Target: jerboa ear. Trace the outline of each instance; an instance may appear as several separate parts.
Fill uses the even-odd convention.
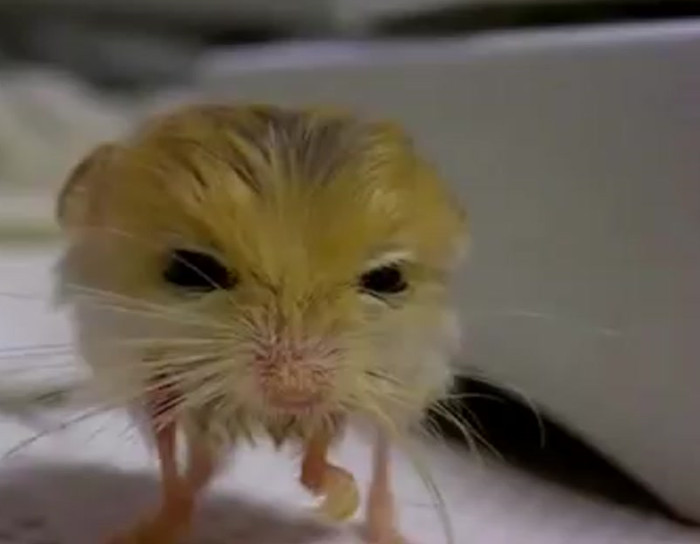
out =
[[[117,151],[117,145],[105,142],[94,149],[75,166],[68,176],[58,196],[56,210],[56,214],[59,225],[64,229],[84,227],[93,222],[96,211],[95,197],[104,179],[107,168],[112,162]]]

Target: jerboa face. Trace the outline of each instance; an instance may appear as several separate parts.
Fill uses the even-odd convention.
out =
[[[362,120],[339,112],[285,110],[272,106],[208,106],[188,107],[152,120],[126,141],[100,146],[74,170],[61,195],[58,213],[69,243],[59,270],[60,291],[75,306],[80,347],[96,375],[118,397],[132,400],[164,387],[173,393],[173,412],[206,409],[222,418],[265,421],[291,417],[320,417],[355,412],[398,424],[414,417],[449,384],[448,361],[456,345],[456,326],[447,285],[465,242],[465,217],[446,186],[417,154],[404,133],[392,124]]]

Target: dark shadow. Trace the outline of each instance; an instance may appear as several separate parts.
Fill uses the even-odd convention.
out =
[[[679,20],[696,18],[700,13],[700,2],[685,0],[613,0],[602,2],[593,2],[585,0],[551,1],[534,0],[530,2],[505,1],[485,5],[479,2],[419,11],[401,15],[385,17],[374,24],[374,34],[389,36],[416,36],[429,37],[451,35],[467,35],[496,30],[559,27],[574,25],[617,24]]]
[[[522,399],[495,384],[479,379],[459,377],[452,392],[460,399],[450,405],[459,418],[468,421],[480,435],[499,455],[501,459],[511,465],[561,486],[640,511],[660,514],[684,525],[697,526],[698,524],[679,515],[642,483],[593,446],[539,407],[533,407]],[[464,435],[450,420],[436,413],[429,416],[432,424],[440,434],[457,443],[468,445]],[[485,449],[481,454],[490,454],[493,450]]]
[[[0,542],[30,542],[34,544],[55,544],[67,542],[74,544],[93,544],[101,542],[116,529],[123,529],[156,503],[158,487],[156,478],[142,474],[121,472],[94,465],[39,465],[5,472],[0,483]],[[335,534],[333,529],[310,519],[301,506],[298,515],[234,497],[211,494],[203,499],[197,518],[194,532],[187,544],[228,544],[235,542],[250,544],[309,544],[322,542]]]

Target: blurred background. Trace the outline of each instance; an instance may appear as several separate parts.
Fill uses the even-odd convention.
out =
[[[14,193],[47,188],[53,190],[69,166],[94,142],[119,132],[145,112],[175,96],[225,90],[224,94],[236,96],[238,85],[246,89],[249,81],[274,72],[304,72],[314,67],[329,70],[341,64],[355,67],[382,62],[386,64],[428,62],[426,55],[439,61],[459,55],[464,59],[479,49],[478,42],[471,48],[439,52],[434,49],[448,38],[466,39],[516,29],[566,28],[583,24],[626,24],[644,21],[689,19],[700,12],[700,3],[693,0],[300,0],[289,1],[259,0],[0,0],[0,188]],[[39,212],[39,203],[22,194],[4,215],[5,222],[16,215]],[[426,108],[436,102],[426,95]]]
[[[467,201],[473,220],[474,260],[460,285],[468,339],[464,365],[520,390],[639,480],[681,516],[700,521],[700,362],[700,189],[700,0],[0,0],[0,263],[28,262],[18,248],[49,246],[30,267],[48,266],[53,255],[53,198],[69,169],[95,144],[127,131],[138,118],[178,102],[209,98],[301,105],[335,104],[402,121]],[[7,313],[8,330],[23,328]]]

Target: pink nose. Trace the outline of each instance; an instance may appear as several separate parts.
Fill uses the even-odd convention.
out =
[[[256,367],[260,389],[267,401],[279,407],[291,409],[309,407],[321,401],[325,395],[330,384],[330,370],[316,354],[289,350],[271,350],[256,357]]]

